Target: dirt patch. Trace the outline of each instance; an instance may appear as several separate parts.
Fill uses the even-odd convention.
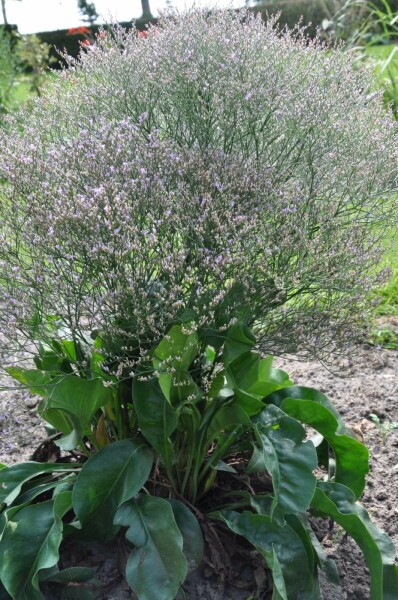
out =
[[[350,359],[342,361],[335,374],[314,363],[303,363],[278,359],[276,364],[286,369],[296,384],[312,386],[323,392],[333,401],[345,420],[364,440],[369,449],[371,457],[371,467],[362,501],[376,524],[388,533],[398,548],[398,428],[393,428],[391,424],[398,421],[398,351],[362,347]],[[36,413],[37,400],[20,390],[10,390],[0,394],[0,462],[8,465],[29,459],[33,451],[47,435]],[[336,526],[329,530],[329,523],[317,521],[317,533],[327,551],[337,562],[342,584],[340,589],[323,584],[323,599],[328,600],[370,600],[369,575],[361,554],[354,542],[345,536],[343,531]],[[236,580],[224,588],[206,566],[191,574],[185,586],[185,597],[190,600],[245,600],[251,596],[265,600],[270,598],[267,575],[253,554],[250,566],[238,558],[234,559],[234,567],[237,573]],[[72,551],[66,547],[62,559],[66,564],[77,564],[95,567],[98,578],[104,587],[97,600],[126,600],[134,597],[128,589],[120,575],[118,555],[115,544],[82,546]],[[380,426],[375,424],[372,414],[378,418]],[[52,596],[48,592],[47,599],[52,600]]]

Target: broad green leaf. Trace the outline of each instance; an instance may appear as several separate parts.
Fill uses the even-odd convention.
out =
[[[174,499],[168,499],[167,502],[171,505],[176,523],[183,539],[183,552],[189,564],[198,566],[202,560],[204,552],[204,541],[202,532],[199,524],[196,518],[192,512],[186,505],[179,501]]]
[[[161,341],[154,352],[155,364],[157,369],[160,362],[166,362],[167,366],[176,368],[182,370],[187,370],[198,353],[200,347],[198,335],[196,332],[188,334],[182,330],[189,328],[189,325],[176,324],[172,326],[166,335]]]
[[[309,570],[316,579],[317,577],[317,566],[316,562],[314,549],[312,545],[311,539],[307,530],[300,518],[301,514],[287,514],[286,517],[286,521],[289,526],[293,529],[300,538],[303,545],[306,551],[307,555]]]
[[[136,412],[141,432],[151,445],[159,454],[165,464],[171,466],[174,456],[174,447],[170,440],[170,436],[176,428],[178,421],[178,417],[177,413],[167,400],[160,387],[158,379],[154,378],[143,381],[136,377],[133,381],[132,391],[134,408]]]
[[[248,391],[252,384],[259,381],[260,375],[260,356],[255,352],[248,352],[240,356],[228,365],[226,372],[227,380],[231,387]]]
[[[183,538],[176,523],[171,505],[164,499],[145,495],[122,505],[117,512],[114,523],[129,528],[125,536],[135,547],[132,551],[127,562],[126,575],[128,583],[140,600],[173,600],[185,579],[187,572],[187,562],[183,553]]]
[[[44,407],[44,411],[53,411],[57,410],[68,417],[72,431],[63,431],[70,437],[63,440],[60,445],[64,450],[71,450],[75,448],[82,435],[90,434],[93,417],[100,407],[105,406],[112,398],[112,392],[110,388],[104,387],[102,379],[98,378],[88,380],[77,376],[57,377],[54,384],[48,386],[48,397]]]
[[[339,586],[340,584],[340,580],[336,564],[333,559],[327,555],[312,529],[305,514],[298,515],[288,515],[287,520],[290,525],[293,526],[292,520],[294,519],[300,522],[302,527],[302,533],[297,527],[293,527],[300,536],[303,541],[306,532],[308,536],[308,541],[304,544],[307,548],[309,543],[311,544],[313,556],[316,562],[322,570],[327,580],[334,585]]]
[[[247,414],[236,401],[222,406],[214,415],[208,425],[207,438],[209,442],[215,438],[219,432],[227,430],[230,428],[240,424],[245,424],[249,429],[251,426],[251,421]]]
[[[274,548],[271,550],[263,550],[261,553],[264,558],[269,569],[271,570],[273,582],[273,593],[272,600],[288,600],[286,588],[283,573],[282,568]]]
[[[5,369],[7,373],[17,381],[26,386],[32,394],[37,395],[45,396],[47,392],[46,385],[52,380],[49,374],[41,370],[33,369],[25,369],[18,367],[10,367]]]
[[[287,513],[305,512],[309,506],[316,486],[316,479],[313,472],[317,465],[317,457],[315,448],[311,442],[304,442],[305,431],[298,421],[287,415],[276,406],[270,405],[255,418],[253,425],[257,443],[248,467],[249,472],[265,470],[271,475],[274,491],[272,514],[277,506]]]
[[[360,442],[351,436],[333,405],[325,395],[312,388],[294,386],[276,392],[266,399],[278,406],[286,413],[310,426],[323,435],[334,452],[336,464],[335,481],[344,484],[354,492],[358,499],[362,493],[365,485],[365,477],[369,470],[368,449]]]
[[[92,456],[84,465],[74,486],[72,496],[73,508],[83,527],[85,538],[106,541],[113,538],[117,530],[113,523],[114,517],[119,506],[136,495],[147,481],[152,466],[153,458],[152,453],[144,443],[128,439],[110,444]]]
[[[38,369],[47,372],[60,373],[58,372],[69,373],[73,373],[73,370],[71,366],[70,361],[63,356],[58,353],[63,351],[63,345],[59,343],[60,349],[57,348],[58,352],[54,352],[54,350],[49,350],[41,349],[40,355],[35,357],[34,361]]]
[[[203,396],[203,393],[193,380],[190,374],[186,371],[177,370],[173,373],[162,373],[159,377],[159,384],[166,398],[173,406],[178,407],[188,402],[195,404],[196,402],[200,401]]]
[[[71,487],[72,481],[61,479],[59,479],[55,481],[54,480],[47,483],[42,483],[27,490],[20,494],[18,498],[18,505],[26,504],[29,503],[47,491],[54,490],[53,498],[56,490],[60,492]]]
[[[255,395],[242,390],[236,387],[235,392],[235,397],[237,402],[240,406],[249,416],[253,416],[259,413],[264,407],[264,403],[259,397]]]
[[[354,493],[344,485],[337,483],[325,483],[319,482],[312,501],[311,505],[318,515],[330,517],[343,527],[363,551],[371,577],[371,583],[370,594],[371,600],[395,600],[398,596],[398,567],[395,563],[395,550],[391,539],[371,522],[367,512],[356,500]]]
[[[260,412],[264,406],[263,399],[273,392],[291,384],[286,373],[280,370],[272,368],[272,357],[261,359],[257,352],[246,352],[230,363],[226,370],[227,385],[233,389],[237,400],[244,410],[250,415],[254,415]]]
[[[58,562],[59,556],[58,550],[62,539],[62,517],[71,509],[71,494],[63,491],[56,499],[28,506],[20,509],[16,507],[7,513],[7,523],[0,542],[0,579],[8,592],[14,599],[23,600],[43,600],[43,596],[39,589],[39,570],[50,568]]]
[[[246,538],[263,556],[272,572],[280,598],[288,600],[299,597],[308,598],[304,594],[312,590],[312,579],[309,569],[307,554],[300,538],[294,530],[287,524],[280,526],[268,516],[246,512],[240,513],[233,511],[222,511],[219,515],[232,531]]]
[[[245,354],[252,349],[256,342],[254,335],[248,327],[242,324],[236,324],[228,329],[224,345],[223,354],[223,362],[226,367],[232,362],[243,354]]]
[[[39,415],[57,431],[62,433],[68,435],[73,432],[73,427],[70,420],[69,416],[65,413],[57,409],[47,409],[48,404],[45,398],[40,403],[38,409]],[[81,434],[80,424],[79,426],[79,434]],[[77,437],[77,445],[79,441],[80,437]],[[73,449],[76,447],[75,445]]]
[[[318,557],[311,534],[315,537],[309,525],[304,513],[300,514],[290,514],[283,516],[278,515],[278,519],[274,518],[277,523],[283,523],[285,518],[287,524],[297,533],[306,551],[309,571],[312,575],[313,579],[313,588],[302,595],[303,600],[321,600],[317,571]],[[258,514],[270,517],[272,508],[272,494],[258,495],[254,495],[247,492],[240,492],[239,495],[248,500],[251,506]],[[277,589],[275,589],[275,572],[273,573],[274,583],[274,594],[273,598],[278,598],[283,596],[277,594]],[[328,559],[332,564],[336,568],[332,559]],[[267,559],[267,564],[271,564]],[[337,580],[338,580],[337,570],[336,569]],[[316,543],[320,546],[319,542]]]
[[[0,470],[0,507],[3,503],[10,506],[18,496],[24,483],[41,474],[47,474],[67,472],[73,471],[70,465],[66,465],[45,463],[38,463],[33,461],[6,467]]]
[[[71,340],[61,340],[62,349],[66,357],[67,358],[73,362],[75,362],[79,359],[77,357],[76,346],[75,342]]]
[[[224,387],[225,383],[225,376],[224,371],[221,371],[213,378],[211,382],[210,387],[207,393],[207,398],[212,399],[216,398]]]

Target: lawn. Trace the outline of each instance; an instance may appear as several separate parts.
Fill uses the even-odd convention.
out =
[[[398,107],[398,45],[386,44],[367,48],[367,54],[374,63],[376,81],[378,85],[386,87],[386,98],[391,101]],[[387,249],[384,258],[384,264],[393,270],[391,278],[387,285],[381,290],[381,303],[376,310],[376,314],[380,316],[398,316],[398,233],[396,229],[390,238],[384,243]],[[376,328],[376,339],[389,345],[398,346],[397,334],[394,335],[388,327],[383,327],[381,330]]]

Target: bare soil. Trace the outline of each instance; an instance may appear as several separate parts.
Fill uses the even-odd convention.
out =
[[[377,525],[388,533],[398,549],[398,428],[393,427],[394,422],[398,422],[398,351],[372,348],[364,346],[338,366],[338,374],[330,372],[316,363],[303,363],[278,359],[277,365],[286,369],[296,384],[312,386],[325,393],[333,401],[347,423],[363,438],[370,451],[371,465],[362,502]],[[15,389],[0,393],[0,463],[8,465],[29,459],[41,440],[46,439],[46,432],[36,412],[37,400],[24,391]],[[270,599],[270,586],[267,574],[254,553],[249,561],[242,561],[241,556],[233,558],[234,578],[223,586],[217,576],[217,565],[210,566],[211,557],[207,557],[207,563],[189,576],[185,590],[185,598],[192,600],[247,600],[251,598]],[[338,526],[329,527],[329,523],[316,521],[317,533],[327,551],[337,562],[342,584],[341,589],[323,583],[323,600],[369,600],[369,576],[360,551]],[[120,574],[120,554],[115,544],[65,547],[60,560],[66,565],[76,564],[94,567],[103,586],[97,600],[126,600],[133,597]],[[383,428],[376,426],[372,414],[377,416]],[[45,596],[50,600],[63,600],[49,593]]]

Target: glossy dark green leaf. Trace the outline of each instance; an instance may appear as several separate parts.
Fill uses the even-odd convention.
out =
[[[99,378],[91,379],[86,379],[76,376],[66,376],[64,377],[58,377],[54,384],[48,385],[48,395],[43,408],[45,417],[45,411],[58,411],[69,419],[71,431],[62,431],[70,436],[65,438],[59,445],[65,450],[71,450],[75,448],[82,435],[90,434],[93,418],[98,409],[112,400],[112,390],[103,385],[103,380]]]
[[[230,363],[225,372],[228,386],[234,390],[236,399],[245,411],[250,415],[254,415],[258,413],[263,409],[264,405],[263,399],[268,396],[273,392],[291,384],[287,374],[280,370],[272,368],[272,357],[261,359],[259,355],[255,352],[246,352]]]
[[[168,332],[154,351],[155,363],[156,369],[162,361],[168,366],[183,370],[187,370],[198,353],[200,345],[197,332],[189,333],[183,331],[188,329],[190,325],[175,324]]]
[[[117,512],[114,523],[129,528],[126,534],[127,539],[135,546],[128,559],[126,570],[126,576],[128,583],[140,600],[174,600],[175,597],[187,574],[187,562],[183,552],[183,538],[177,525],[170,503],[164,499],[145,495],[122,505]]]
[[[317,566],[315,552],[308,531],[303,523],[300,518],[301,514],[289,514],[285,517],[287,523],[296,533],[300,538],[303,545],[306,551],[307,555],[309,570],[313,575],[316,580],[317,578]]]
[[[353,437],[342,421],[340,416],[328,398],[323,394],[312,388],[293,386],[276,392],[266,400],[278,406],[285,412],[295,418],[309,425],[322,434],[334,452],[336,464],[335,481],[344,484],[354,492],[358,499],[362,493],[365,485],[365,477],[369,469],[369,454],[366,446]]]
[[[242,324],[236,324],[228,329],[224,345],[223,354],[223,362],[226,367],[232,362],[240,356],[250,351],[256,343],[256,339],[250,329],[246,326]]]
[[[389,536],[376,527],[370,520],[367,512],[356,500],[354,493],[344,485],[336,483],[325,483],[319,482],[311,504],[317,514],[330,517],[340,524],[356,542],[363,551],[371,577],[371,585],[370,592],[371,600],[395,600],[398,596],[398,567],[395,563],[395,548]]]
[[[248,391],[253,384],[259,381],[260,373],[260,356],[255,352],[248,352],[243,354],[229,364],[226,370],[227,381],[231,383],[231,387]]]
[[[66,473],[75,470],[68,465],[44,463],[38,463],[33,461],[6,467],[0,470],[0,507],[3,503],[10,506],[18,496],[24,483],[40,475],[45,474],[60,473],[64,472]]]
[[[59,556],[58,550],[62,539],[62,517],[71,509],[71,493],[63,492],[53,500],[9,510],[7,514],[7,523],[0,542],[0,579],[8,592],[14,599],[23,600],[43,600],[43,596],[39,588],[39,580],[38,575],[40,570],[50,568],[58,562]]]
[[[26,504],[31,502],[38,497],[48,491],[54,490],[53,496],[58,492],[64,491],[72,486],[72,482],[77,478],[77,472],[71,481],[69,478],[62,478],[58,480],[53,480],[47,483],[42,483],[34,486],[32,481],[32,487],[25,491],[25,485],[22,491],[18,498],[18,505]],[[67,483],[69,480],[69,484]]]
[[[112,522],[119,506],[136,495],[147,481],[153,463],[153,454],[144,443],[128,439],[110,444],[92,456],[84,465],[74,486],[72,496],[73,508],[83,528],[86,539],[95,539],[106,541],[113,538],[117,531],[117,527]]]
[[[167,465],[171,465],[174,457],[174,447],[170,440],[170,436],[176,428],[178,421],[178,417],[177,413],[168,401],[162,391],[160,387],[158,379],[154,378],[143,381],[135,377],[132,388],[133,402],[141,431],[150,444],[159,454],[163,461]]]
[[[246,538],[263,556],[272,572],[278,592],[281,598],[288,600],[295,598],[309,598],[308,593],[312,592],[312,579],[309,569],[307,554],[300,538],[294,530],[287,524],[280,526],[268,516],[246,512],[240,513],[232,511],[221,511],[220,516],[232,531]]]
[[[174,499],[168,499],[167,502],[171,505],[176,523],[183,539],[183,552],[189,564],[198,566],[202,560],[204,552],[204,541],[202,531],[198,522],[198,521],[192,512],[186,505],[179,501]]]
[[[57,409],[48,409],[48,403],[45,397],[40,403],[38,407],[38,412],[42,419],[52,426],[53,433],[60,432],[66,435],[72,434],[73,428],[69,416],[65,413]],[[80,439],[81,434],[81,430],[80,425],[78,425],[79,435],[76,435],[77,443]],[[59,441],[57,439],[57,444]]]
[[[249,416],[253,416],[257,414],[263,410],[264,406],[262,399],[257,396],[253,394],[237,388],[234,390],[236,401],[240,406]]]
[[[272,600],[289,600],[287,594],[285,582],[282,567],[280,563],[276,552],[274,548],[271,550],[265,550],[261,553],[264,558],[266,563],[272,574],[273,584],[273,591]]]
[[[73,370],[71,366],[70,361],[63,356],[58,353],[51,350],[44,350],[44,349],[40,352],[40,356],[36,356],[34,359],[36,366],[43,371],[57,373],[61,372],[68,373],[73,373]],[[63,348],[63,344],[60,344],[62,353]]]
[[[285,414],[282,410],[275,406],[270,405],[254,419],[254,427],[257,443],[248,468],[249,472],[265,470],[271,475],[274,492],[272,513],[278,505],[284,512],[305,512],[309,506],[316,486],[316,479],[313,472],[317,465],[316,450],[311,442],[304,442],[305,430],[297,420]]]
[[[306,516],[302,514],[298,516],[298,517],[306,528],[310,537],[317,563],[324,573],[326,580],[336,586],[340,586],[340,578],[335,561],[327,555],[321,544],[318,540],[310,525]]]

